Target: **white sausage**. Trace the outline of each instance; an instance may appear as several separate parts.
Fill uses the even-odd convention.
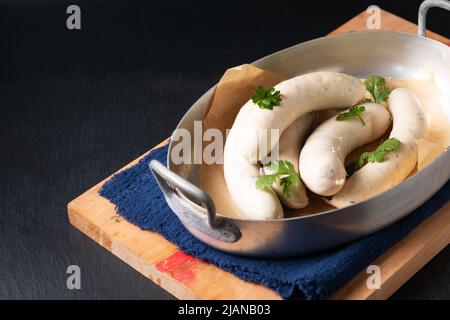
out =
[[[279,160],[289,161],[294,167],[297,172],[299,171],[299,166],[298,164],[300,151],[307,137],[317,122],[318,118],[318,113],[313,112],[299,118],[281,135],[278,146],[279,150]],[[297,186],[292,186],[291,193],[292,191],[291,197],[288,197],[283,194],[281,185],[279,182],[272,186],[284,206],[294,209],[299,209],[307,206],[309,202],[304,185],[301,181]],[[270,172],[263,172],[266,174],[270,174]]]
[[[389,112],[379,104],[369,103],[364,104],[365,110],[361,115],[364,123],[357,117],[352,118],[344,121],[337,121],[335,115],[317,127],[307,140],[300,156],[300,174],[305,185],[312,191],[317,194],[325,196],[334,195],[342,189],[346,180],[347,174],[345,167],[345,159],[352,151],[382,136],[388,129],[391,122]]]
[[[281,204],[272,188],[262,190],[256,189],[256,182],[260,174],[260,169],[258,165],[254,165],[250,163],[243,157],[235,156],[231,165],[229,160],[224,163],[224,168],[234,171],[233,178],[228,177],[226,181],[229,192],[235,206],[245,219],[262,220],[283,218],[284,214]]]
[[[427,133],[427,126],[425,116],[419,101],[412,91],[406,89],[401,88],[393,90],[388,100],[389,108],[393,117],[393,128],[389,137],[398,139],[401,143],[400,147],[395,151],[388,153],[384,162],[376,163],[369,163],[359,170],[354,173],[348,180],[341,192],[335,195],[329,203],[339,208],[351,205],[355,203],[363,201],[392,187],[402,182],[411,172],[415,168],[417,161],[417,147],[414,141],[426,137]]]
[[[230,131],[227,141],[232,141],[233,149],[254,163],[264,158],[266,154],[258,154],[259,143],[258,138],[258,130],[279,129],[280,136],[294,121],[303,115],[313,111],[332,109],[344,109],[354,105],[363,99],[365,92],[365,87],[359,79],[345,74],[333,72],[317,72],[299,76],[282,82],[274,87],[281,92],[282,98],[280,106],[275,106],[273,110],[261,109],[250,100],[242,107]],[[266,149],[270,151],[278,141],[272,141]],[[235,135],[237,139],[232,139]]]
[[[278,199],[272,189],[264,190],[258,190],[255,185],[259,174],[258,160],[262,160],[278,141],[276,138],[271,141],[263,148],[263,152],[259,152],[258,144],[259,142],[258,133],[262,130],[266,132],[271,129],[278,129],[280,135],[298,118],[312,111],[334,108],[346,108],[355,104],[363,98],[365,91],[364,85],[359,79],[344,74],[332,72],[317,72],[296,77],[280,83],[274,88],[281,92],[282,98],[280,106],[275,106],[273,110],[261,109],[250,100],[241,109],[227,138],[224,151],[224,175],[230,195],[236,207],[245,218],[252,219],[270,219],[283,217],[283,209]]]

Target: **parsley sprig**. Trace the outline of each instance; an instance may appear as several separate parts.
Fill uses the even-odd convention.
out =
[[[340,113],[336,118],[337,121],[345,121],[351,119],[355,117],[359,118],[363,125],[365,125],[365,123],[361,115],[365,111],[365,107],[361,105],[357,106],[355,106],[350,108],[347,112]]]
[[[364,83],[367,91],[369,91],[373,97],[374,101],[377,103],[381,103],[382,101],[386,101],[390,93],[390,90],[387,85],[386,82],[385,78],[382,77],[377,75],[372,75],[367,78]]]
[[[272,174],[262,175],[257,179],[256,184],[257,189],[261,190],[266,188],[270,188],[274,184],[279,181],[282,187],[283,187],[282,192],[285,196],[290,198],[292,195],[292,186],[297,186],[300,182],[300,177],[293,165],[293,164],[288,161],[279,160],[279,161],[269,163],[264,166],[266,172],[270,172]]]
[[[273,87],[269,88],[265,88],[262,86],[258,86],[255,91],[255,93],[251,98],[252,102],[256,104],[262,109],[266,109],[273,110],[273,107],[278,106],[280,106],[281,99],[282,97],[280,93],[280,91],[276,91]]]
[[[401,143],[397,138],[391,138],[385,141],[372,152],[366,152],[362,153],[356,163],[355,168],[357,170],[364,166],[366,163],[371,162],[373,163],[378,162],[384,162],[387,154],[398,149]]]

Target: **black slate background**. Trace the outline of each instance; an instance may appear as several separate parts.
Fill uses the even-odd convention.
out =
[[[415,22],[419,1],[312,1],[307,4],[302,2],[222,1],[89,1],[34,1],[0,1],[0,285],[0,299],[33,298],[92,299],[169,299],[173,297],[149,281],[68,224],[66,204],[84,191],[167,137],[190,105],[206,90],[216,82],[226,68],[248,62],[280,49],[326,34],[373,3]],[[450,299],[450,249],[446,248],[394,295],[393,299]],[[431,29],[450,38],[450,14],[434,9],[429,20]],[[82,30],[72,32],[66,28],[66,9],[69,4],[78,4],[82,11]],[[71,264],[80,265],[82,273],[82,290],[66,289],[66,267]]]

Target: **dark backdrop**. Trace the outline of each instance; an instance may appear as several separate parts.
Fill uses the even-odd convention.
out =
[[[81,193],[167,137],[185,111],[200,95],[217,81],[226,68],[248,62],[283,48],[324,35],[374,3],[414,22],[420,1],[307,1],[284,2],[240,1],[214,1],[200,2],[167,0],[163,1],[11,1],[0,2],[0,173],[0,298],[173,298],[68,224],[66,204]],[[393,298],[450,298],[450,251],[448,247],[395,294]],[[449,15],[434,9],[429,20],[431,29],[450,38]],[[66,27],[66,7],[70,4],[80,5],[82,12],[82,31],[69,31]],[[66,287],[66,267],[71,264],[80,265],[82,273],[82,290],[69,291]]]

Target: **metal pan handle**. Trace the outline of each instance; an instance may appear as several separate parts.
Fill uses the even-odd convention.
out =
[[[215,206],[209,195],[195,185],[184,179],[170,170],[159,161],[153,160],[149,163],[149,167],[162,191],[169,206],[185,226],[194,228],[204,234],[217,240],[230,243],[236,242],[241,236],[239,229],[231,222],[223,218],[216,216]],[[177,194],[177,189],[200,206],[196,208],[185,199],[181,197]]]
[[[425,0],[421,5],[419,9],[418,28],[418,35],[426,37],[426,28],[427,16],[429,9],[436,7],[442,8],[447,10],[450,11],[450,1],[444,0]]]

